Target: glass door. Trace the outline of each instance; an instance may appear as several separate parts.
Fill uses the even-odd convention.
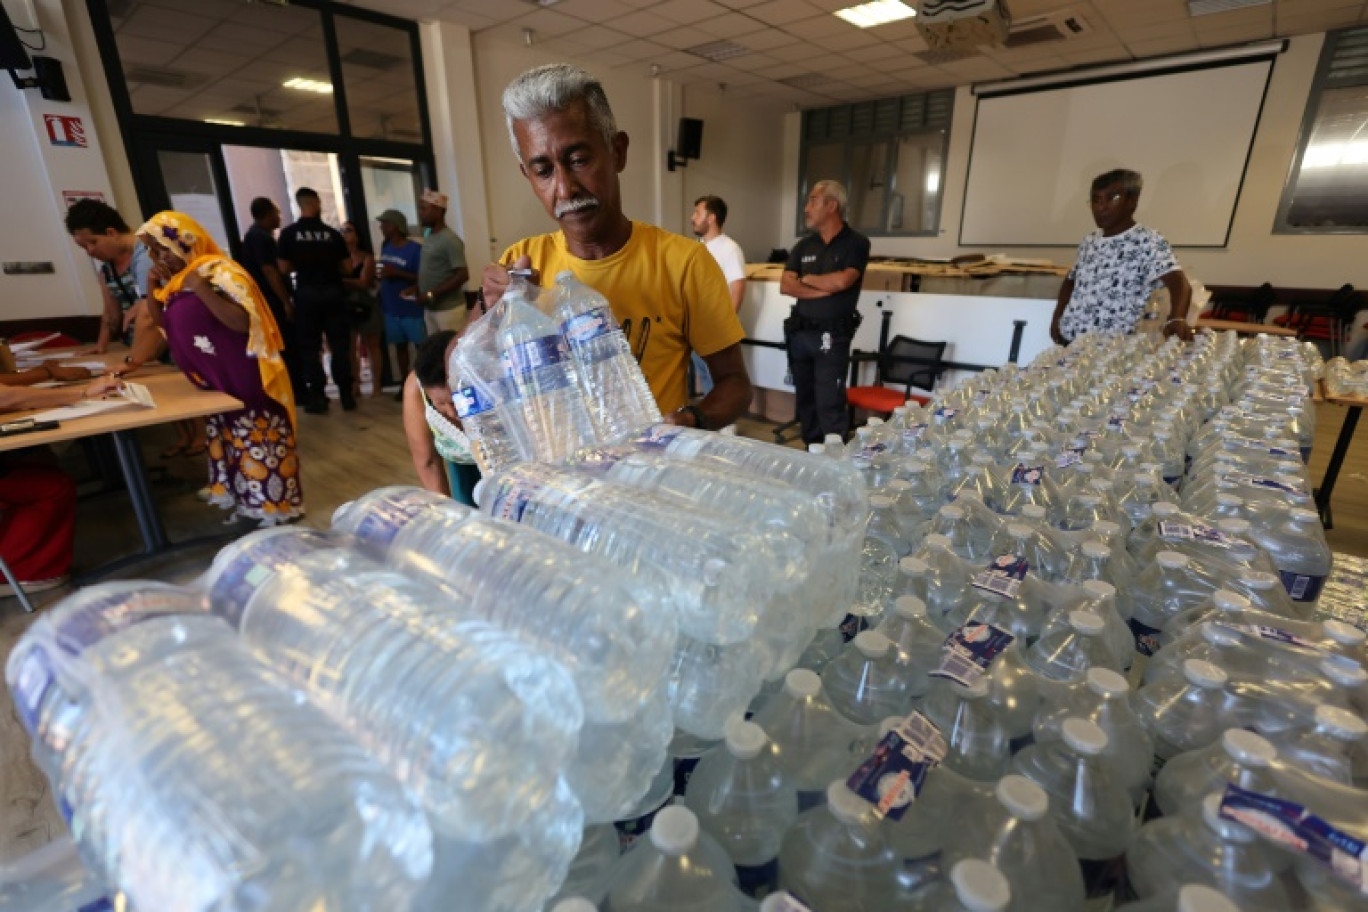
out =
[[[403,213],[408,221],[411,236],[421,241],[422,231],[417,218],[417,203],[423,188],[422,170],[419,164],[411,160],[362,156],[358,161],[365,207],[369,217],[369,228],[373,249],[379,251],[382,240],[375,218],[389,208]]]
[[[224,251],[235,250],[238,238],[237,223],[226,199],[227,178],[220,151],[216,143],[190,140],[178,137],[168,137],[145,148],[135,164],[142,187],[151,203],[146,215],[167,209],[180,211],[194,217]]]

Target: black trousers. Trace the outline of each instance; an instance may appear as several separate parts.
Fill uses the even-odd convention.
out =
[[[351,359],[352,343],[352,325],[341,285],[334,288],[305,287],[297,288],[295,299],[295,326],[301,372],[305,387],[301,398],[304,405],[325,401],[326,375],[321,362],[322,341],[325,336],[331,353],[331,372],[343,403],[353,400]]]
[[[852,336],[810,330],[798,330],[787,337],[789,366],[795,388],[797,417],[801,425],[803,441],[808,444],[822,442],[827,434],[845,435],[849,424],[846,391]]]
[[[284,362],[295,399],[301,405],[305,403],[305,392],[306,386],[300,363],[298,335],[294,319],[286,315],[283,307],[279,307],[273,301],[269,303],[271,312],[276,321],[283,343],[281,357]]]

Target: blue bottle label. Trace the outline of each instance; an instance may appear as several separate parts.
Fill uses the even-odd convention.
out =
[[[12,697],[24,727],[31,736],[35,736],[38,726],[38,716],[44,698],[55,681],[55,674],[51,660],[43,646],[35,644],[21,660],[14,683]]]
[[[957,415],[959,410],[955,408],[944,407],[936,409],[933,413],[933,417],[937,419],[939,423],[945,423],[954,419]]]
[[[1122,431],[1125,429],[1126,419],[1116,416],[1108,418],[1107,425],[1108,429],[1118,431]]]
[[[862,446],[855,459],[871,462],[883,455],[887,451],[888,447],[885,443],[875,443]]]
[[[63,652],[77,657],[88,648],[111,635],[148,619],[185,613],[184,591],[174,589],[162,590],[151,588],[138,591],[135,599],[125,592],[113,592],[82,604],[79,611],[64,612],[57,616],[53,629],[55,643]]]
[[[1279,574],[1283,584],[1293,601],[1310,603],[1316,601],[1327,577],[1299,574],[1281,570]]]
[[[595,339],[615,331],[621,332],[607,307],[599,307],[572,317],[561,324],[561,333],[572,347],[579,347]]]
[[[115,907],[107,897],[106,896],[78,908],[75,912],[114,912]]]
[[[901,434],[903,440],[905,444],[912,445],[921,439],[928,426],[926,423],[914,423],[902,429]]]
[[[210,592],[210,599],[217,613],[235,627],[239,627],[243,613],[258,590],[274,578],[278,572],[292,565],[307,555],[334,546],[320,533],[302,533],[275,536],[267,541],[267,547],[256,548],[238,555],[216,578]]]
[[[763,864],[750,866],[734,865],[738,878],[738,886],[742,893],[755,899],[763,899],[776,889],[778,885],[778,861],[776,857]]]
[[[388,547],[400,530],[407,526],[414,518],[429,509],[430,504],[428,492],[404,491],[389,495],[382,501],[372,504],[371,510],[362,518],[354,534],[357,539],[384,549]]]
[[[1247,635],[1284,644],[1319,650],[1317,644],[1282,629],[1266,625],[1246,624],[1240,624],[1222,621],[1215,621],[1217,626]]]
[[[1349,884],[1361,893],[1368,893],[1368,846],[1361,840],[1336,828],[1298,804],[1241,788],[1233,784],[1227,784],[1220,807],[1221,816],[1245,825],[1266,839],[1294,853],[1308,856],[1328,868],[1331,873]]]
[[[1296,497],[1304,498],[1308,496],[1306,491],[1302,486],[1267,477],[1250,475],[1246,473],[1230,472],[1223,475],[1223,479],[1231,483],[1281,492]]]
[[[565,360],[568,353],[563,339],[558,335],[549,335],[532,339],[513,346],[507,351],[510,374],[518,375],[530,373],[544,367],[555,365]]]
[[[972,578],[971,582],[974,587],[1009,598],[1015,598],[1018,594],[1029,569],[1029,564],[1027,560],[1015,554],[1007,554],[996,557],[986,570]]]
[[[1134,636],[1136,653],[1149,657],[1155,655],[1160,647],[1160,637],[1161,631],[1157,628],[1149,626],[1131,617],[1127,623]]]
[[[944,642],[939,667],[929,672],[929,676],[945,678],[966,686],[971,686],[987,673],[992,663],[1015,639],[1014,634],[992,625],[971,621],[952,633]]]
[[[633,441],[634,445],[642,449],[651,450],[666,450],[684,432],[683,428],[666,425],[658,425],[651,428],[644,434]]]
[[[476,417],[492,409],[495,403],[491,397],[487,396],[474,386],[465,386],[453,392],[453,403],[460,419],[465,420]]]
[[[487,512],[489,516],[519,523],[536,490],[535,486],[523,485],[512,479],[505,479],[500,482]]]
[[[1238,542],[1237,538],[1221,532],[1215,528],[1200,522],[1183,523],[1164,520],[1158,523],[1159,538],[1168,541],[1198,541],[1211,545],[1227,549]]]
[[[1038,486],[1042,483],[1045,466],[1028,466],[1018,463],[1012,473],[1011,480],[1012,484],[1022,484],[1034,486]]]
[[[847,781],[848,788],[871,803],[876,817],[900,820],[922,790],[927,774],[942,761],[947,751],[947,744],[938,727],[919,712],[914,711],[877,744],[872,754]]]

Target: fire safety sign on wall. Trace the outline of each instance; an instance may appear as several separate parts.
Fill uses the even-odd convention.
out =
[[[80,117],[45,114],[44,119],[49,139],[52,145],[85,148],[88,144],[84,127]]]

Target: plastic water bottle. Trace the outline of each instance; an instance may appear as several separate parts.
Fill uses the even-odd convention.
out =
[[[568,873],[556,897],[548,904],[552,912],[556,912],[567,905],[572,912],[576,908],[575,903],[588,903],[591,911],[596,912],[596,904],[602,902],[605,897],[611,872],[621,854],[617,831],[610,823],[587,827],[581,840],[579,851],[571,863]]]
[[[1161,814],[1171,815],[1196,806],[1210,793],[1223,791],[1227,783],[1264,794],[1274,794],[1278,791],[1272,768],[1279,757],[1277,749],[1269,741],[1255,733],[1241,729],[1232,728],[1226,730],[1218,741],[1203,748],[1174,756],[1155,778],[1154,801]]]
[[[940,730],[946,741],[948,750],[942,762],[949,768],[971,780],[994,782],[1008,771],[1010,763],[1010,736],[999,711],[989,698],[990,686],[987,679],[979,678],[969,686],[943,679],[935,680],[923,704],[922,711]]]
[[[898,655],[887,636],[876,631],[868,630],[857,635],[849,648],[828,665],[823,674],[823,683],[826,696],[838,713],[856,726],[872,726],[888,716],[906,714],[911,708],[911,672],[899,664]]]
[[[700,827],[720,844],[734,864],[742,893],[760,899],[776,888],[778,881],[778,855],[783,836],[798,818],[797,793],[770,749],[768,736],[759,726],[749,722],[737,722],[728,729],[723,748],[706,754],[693,772],[683,802],[697,816]]]
[[[1128,885],[1141,898],[1176,894],[1182,883],[1204,883],[1218,889],[1242,909],[1251,912],[1282,912],[1295,907],[1280,875],[1284,862],[1259,840],[1255,832],[1240,823],[1220,816],[1221,793],[1212,793],[1182,815],[1149,822],[1140,829],[1126,856]]]
[[[927,907],[946,912],[1005,912],[1011,905],[1014,893],[1006,877],[994,864],[979,858],[971,858],[958,861],[950,870],[948,879],[927,899]]]
[[[1082,584],[1086,608],[1101,617],[1104,627],[1104,635],[1114,656],[1118,658],[1122,670],[1130,669],[1136,655],[1134,648],[1134,636],[1127,623],[1131,604],[1128,593],[1124,602],[1119,596],[1118,589],[1110,583],[1100,580],[1086,580]],[[1125,614],[1121,607],[1125,604]]]
[[[939,661],[945,634],[928,619],[926,602],[914,596],[905,595],[897,597],[891,609],[875,631],[890,640],[896,655],[896,661],[904,670],[908,696],[913,699],[921,699],[930,687],[929,671],[935,668]]]
[[[750,643],[721,646],[682,636],[676,652],[666,665],[666,681],[675,726],[689,734],[712,742],[723,737],[727,720],[735,713],[743,711],[760,691],[765,666]]]
[[[1368,726],[1361,717],[1348,710],[1333,705],[1321,704],[1314,711],[1314,722],[1312,726],[1285,730],[1269,736],[1282,761],[1301,770],[1328,780],[1351,786],[1363,778],[1363,761],[1355,759],[1363,756],[1363,745],[1368,737]]]
[[[879,494],[872,494],[869,500],[872,513],[866,531],[866,537],[881,540],[892,549],[896,558],[905,556],[912,550],[908,541],[904,536],[902,528],[894,511],[894,498]]]
[[[677,761],[669,756],[652,777],[646,790],[634,806],[623,813],[620,819],[614,822],[613,827],[618,840],[619,854],[627,852],[648,832],[657,814],[666,807],[672,804],[676,794]]]
[[[661,420],[660,411],[624,333],[614,317],[607,299],[594,289],[578,281],[571,271],[563,271],[556,276],[555,319],[574,359],[577,373],[597,436],[604,441],[622,440],[645,427]]]
[[[1217,890],[1203,884],[1190,883],[1181,886],[1178,890],[1176,896],[1170,892],[1157,895],[1149,899],[1126,904],[1117,908],[1117,912],[1242,912],[1239,906]]]
[[[510,289],[501,300],[508,308],[497,334],[498,350],[507,363],[509,376],[519,396],[531,447],[527,457],[536,461],[559,462],[595,440],[594,426],[577,378],[577,373],[567,344],[554,321],[540,312],[516,289]]]
[[[1056,615],[1044,628],[1039,639],[1025,650],[1025,659],[1028,665],[1041,676],[1055,682],[1074,682],[1082,680],[1091,667],[1107,668],[1119,672],[1123,667],[1123,661],[1115,653],[1106,636],[1106,628],[1101,616],[1090,610],[1079,609]]]
[[[482,319],[474,322],[466,330],[448,362],[448,378],[455,408],[471,444],[471,451],[482,473],[489,474],[521,461],[531,447],[517,390],[508,375],[507,368],[498,353],[496,339],[498,328],[508,310],[503,300]]]
[[[883,826],[889,843],[900,863],[898,878],[900,895],[918,898],[945,875],[946,845],[955,834],[944,824],[947,819],[958,819],[971,807],[978,807],[992,798],[992,785],[965,778],[943,764],[930,769],[914,801],[905,811],[901,820],[886,820]],[[891,718],[880,726],[884,735],[903,722],[903,718]]]
[[[783,840],[779,860],[780,885],[816,910],[862,909],[871,912],[890,912],[894,907],[898,863],[870,804],[852,792],[840,779],[828,785],[825,805],[803,812]]]
[[[1221,668],[1204,661],[1189,658],[1182,665],[1182,677],[1156,681],[1140,688],[1133,699],[1134,708],[1152,735],[1155,743],[1154,770],[1156,774],[1171,758],[1188,751],[1200,749],[1216,741],[1227,726],[1227,714],[1230,701],[1223,689],[1227,681],[1227,675]]]
[[[736,887],[736,876],[728,857],[712,838],[702,831],[694,814],[685,807],[671,806],[660,811],[652,823],[648,840],[642,841],[620,859],[613,874],[607,904],[615,912],[689,912],[706,909],[722,912],[740,912],[741,896]]]
[[[919,552],[900,561],[895,589],[898,594],[916,596],[926,604],[930,620],[943,630],[945,629],[944,616],[959,605],[968,581],[967,566],[950,551],[948,541],[942,536],[928,536]]]
[[[806,810],[821,802],[831,781],[849,772],[851,743],[862,736],[862,730],[849,722],[834,709],[823,692],[821,678],[806,669],[796,669],[787,673],[783,690],[759,709],[753,720],[768,734],[780,764],[797,791],[800,809]]]
[[[1043,700],[1033,728],[1035,743],[1045,743],[1062,739],[1062,725],[1066,718],[1081,718],[1098,725],[1108,737],[1107,756],[1120,772],[1133,804],[1139,807],[1149,786],[1154,748],[1153,740],[1129,702],[1130,688],[1126,679],[1115,671],[1103,668],[1090,668],[1083,680],[1067,687],[1049,690]]]
[[[1062,741],[1028,746],[1014,758],[1015,771],[1036,783],[1049,795],[1050,813],[1080,861],[1088,900],[1106,898],[1109,903],[1124,873],[1123,857],[1133,838],[1135,827],[1133,808],[1122,777],[1106,757],[1108,738],[1101,728],[1086,720],[1069,718],[1061,725]]]
[[[1080,912],[1085,894],[1080,868],[1072,848],[1049,814],[1050,800],[1044,790],[1027,778],[1012,773],[998,780],[991,798],[970,803],[963,809],[949,809],[955,816],[946,839],[944,858],[954,871],[957,862],[967,858],[981,857],[991,863],[1005,878],[1011,889],[1014,909],[1040,909]]]
[[[481,621],[461,620],[438,590],[380,567],[361,555],[336,548],[315,532],[286,528],[253,533],[222,550],[204,581],[213,611],[230,622],[257,656],[299,687],[387,764],[399,771],[434,815],[440,828],[472,843],[505,836],[540,812],[553,799],[560,771],[575,750],[584,715],[570,678],[559,665],[540,656],[507,632]],[[537,772],[510,777],[512,768]]]
[[[1267,549],[1286,589],[1294,602],[1304,606],[1316,602],[1325,581],[1332,571],[1333,557],[1317,512],[1312,509],[1293,509],[1288,512],[1286,519],[1259,536],[1260,544]]]
[[[1189,608],[1202,603],[1219,587],[1219,581],[1208,576],[1203,569],[1184,554],[1171,551],[1159,551],[1153,564],[1143,570],[1134,582],[1133,613],[1129,623],[1134,634],[1137,654],[1151,656],[1158,651],[1159,638],[1172,617]]]
[[[356,741],[313,705],[301,700],[285,680],[254,659],[226,623],[202,613],[197,594],[154,584],[120,583],[83,589],[40,617],[10,652],[5,675],[19,714],[87,865],[143,909],[237,909],[267,895],[276,907],[351,910],[410,907],[433,868],[432,831],[410,796]]]
[[[623,818],[645,793],[653,774],[665,760],[667,749],[675,730],[670,690],[666,682],[662,682],[636,715],[618,723],[586,723],[581,730],[576,754],[562,771],[562,776],[580,801],[586,824],[604,824]]]

